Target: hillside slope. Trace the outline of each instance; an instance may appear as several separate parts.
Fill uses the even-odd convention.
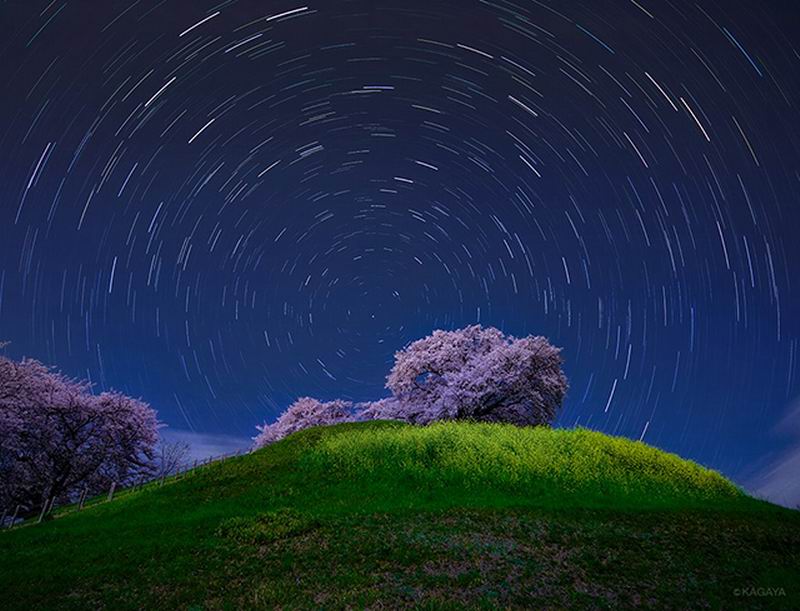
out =
[[[165,608],[373,608],[551,607],[618,608],[648,605],[660,608],[798,608],[800,598],[800,514],[751,499],[719,474],[646,445],[585,430],[522,429],[501,425],[450,423],[421,428],[388,422],[372,422],[306,430],[258,452],[202,469],[186,478],[151,487],[44,524],[0,533],[0,597],[5,609]]]

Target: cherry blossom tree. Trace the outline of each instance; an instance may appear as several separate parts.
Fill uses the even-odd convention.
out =
[[[273,424],[266,424],[257,427],[260,432],[254,439],[254,445],[256,449],[277,441],[297,431],[314,426],[328,425],[354,421],[354,407],[351,402],[340,400],[324,402],[308,397],[302,397],[294,402]]]
[[[72,499],[87,487],[90,492],[98,492],[113,482],[123,484],[149,471],[152,467],[153,449],[158,439],[158,425],[155,413],[146,403],[115,392],[91,395],[89,383],[74,381],[32,359],[17,362],[0,356],[0,504],[7,507],[18,504],[29,511],[53,498],[62,501]]]
[[[541,336],[518,338],[504,334],[496,328],[476,325],[453,331],[436,330],[432,335],[414,342],[395,355],[395,364],[388,377],[386,385],[393,395],[378,401],[355,404],[339,400],[326,403],[307,397],[298,400],[284,412],[274,424],[258,427],[260,434],[254,439],[256,448],[272,443],[294,432],[308,427],[354,421],[383,419],[404,421],[415,424],[425,424],[439,420],[470,420],[513,423],[520,426],[551,424],[567,392],[567,380],[562,370],[560,351]]]
[[[394,397],[387,397],[377,401],[360,403],[355,406],[355,416],[357,421],[376,420],[405,420],[405,407]]]
[[[496,328],[475,325],[454,331],[437,330],[432,335],[414,342],[395,355],[395,364],[387,379],[387,387],[400,405],[397,415],[408,422],[423,424],[438,420],[464,419],[530,425],[548,424],[553,421],[567,391],[567,380],[562,370],[560,350],[549,343],[546,338],[530,336],[521,338],[505,335]]]

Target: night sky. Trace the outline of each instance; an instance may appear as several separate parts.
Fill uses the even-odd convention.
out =
[[[791,2],[730,0],[595,0],[201,1],[6,0],[0,7],[0,339],[11,340],[7,355],[35,357],[77,377],[147,399],[170,427],[203,435],[251,436],[296,397],[379,399],[394,351],[437,328],[451,329],[479,322],[515,335],[543,334],[562,347],[571,389],[558,422],[641,439],[744,479],[794,443],[776,430],[800,393],[800,243],[800,35],[800,12]]]

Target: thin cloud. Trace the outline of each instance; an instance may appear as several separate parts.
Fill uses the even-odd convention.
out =
[[[754,495],[780,505],[792,508],[800,508],[800,398],[790,408],[785,416],[776,426],[774,430],[779,435],[792,438],[792,442],[789,448],[778,454],[767,463],[750,481],[748,487]]]
[[[189,460],[200,460],[232,453],[239,451],[245,452],[253,445],[250,438],[211,433],[196,432],[168,427],[160,430],[161,437],[165,440],[171,442],[184,442],[189,444]]]

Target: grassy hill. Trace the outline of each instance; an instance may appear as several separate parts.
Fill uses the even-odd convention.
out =
[[[37,525],[0,533],[0,606],[5,609],[186,608],[494,608],[624,608],[646,606],[661,608],[800,608],[800,514],[751,499],[721,475],[646,445],[585,430],[522,429],[504,425],[450,423],[421,428],[388,422],[372,422],[306,430],[258,452],[208,467],[183,479],[170,481]]]

